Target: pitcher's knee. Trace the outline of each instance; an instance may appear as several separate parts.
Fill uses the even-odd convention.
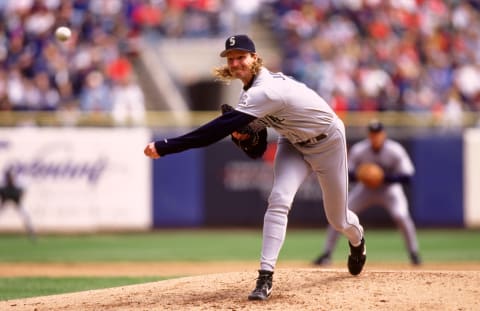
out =
[[[275,191],[274,192],[273,190],[268,199],[268,203],[269,207],[272,206],[286,206],[288,210],[289,209],[293,201],[293,196],[287,195],[287,194]]]
[[[332,228],[336,230],[336,231],[343,232],[352,226],[350,224],[342,223],[337,223],[331,222],[330,224]]]

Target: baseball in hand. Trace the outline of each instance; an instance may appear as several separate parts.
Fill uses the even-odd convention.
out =
[[[55,34],[56,38],[60,41],[64,41],[68,40],[71,36],[71,31],[68,27],[62,26],[61,26],[56,29]]]

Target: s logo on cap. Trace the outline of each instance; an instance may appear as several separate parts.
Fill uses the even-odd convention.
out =
[[[226,39],[225,44],[225,50],[220,53],[221,58],[222,57],[226,57],[228,51],[233,50],[239,50],[248,52],[252,53],[256,53],[255,45],[253,41],[246,35],[242,34],[238,34],[238,35],[231,36]]]

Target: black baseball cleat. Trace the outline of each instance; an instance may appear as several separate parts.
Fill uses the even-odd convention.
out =
[[[360,274],[363,268],[366,261],[366,250],[365,241],[363,237],[360,245],[356,247],[352,246],[350,242],[349,243],[350,250],[350,254],[348,257],[348,268],[349,272],[353,275],[357,275]]]
[[[326,252],[321,255],[314,261],[313,262],[314,265],[318,265],[323,266],[329,265],[331,262],[331,254],[327,252]]]
[[[261,270],[259,270],[259,275],[256,282],[256,286],[255,288],[248,297],[248,300],[267,300],[270,295],[272,290],[273,276],[273,271]]]
[[[411,264],[417,266],[421,265],[421,259],[417,252],[413,252],[411,253],[410,254],[410,258]]]

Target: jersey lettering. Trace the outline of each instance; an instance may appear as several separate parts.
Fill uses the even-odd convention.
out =
[[[291,76],[287,76],[280,72],[270,72],[269,70],[270,75],[274,78],[285,80],[287,80],[287,78],[296,82],[298,82],[299,81],[295,79],[295,78]]]
[[[273,78],[279,78],[283,80],[286,80],[286,77],[281,73],[277,73],[269,72]]]

